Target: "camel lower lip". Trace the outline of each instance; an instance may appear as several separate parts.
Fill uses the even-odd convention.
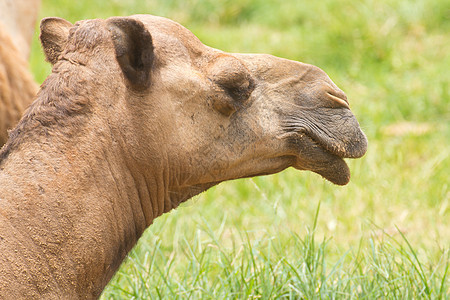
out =
[[[309,170],[318,174],[333,183],[339,185],[346,185],[350,179],[350,171],[348,166],[342,157],[330,152],[314,139],[308,136],[303,136],[300,146],[296,163],[292,166],[299,170]]]
[[[317,168],[313,166],[309,168],[306,168],[301,165],[294,165],[293,167],[299,170],[304,170],[306,169],[311,171],[320,175],[329,181],[335,184],[340,185],[345,185],[349,182],[350,178],[350,171],[348,166],[344,160],[340,157],[334,156],[334,158],[326,162],[326,167],[317,167]]]
[[[326,169],[320,170],[311,170],[316,173],[317,173],[322,176],[326,179],[335,184],[340,185],[345,185],[349,182],[350,178],[350,171],[348,166],[345,161],[341,158],[337,158],[336,160],[332,161]]]

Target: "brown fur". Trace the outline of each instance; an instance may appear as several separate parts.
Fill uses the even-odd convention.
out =
[[[300,170],[311,170],[338,184],[347,184],[350,174],[343,159],[363,156],[367,147],[367,140],[350,110],[344,93],[317,67],[267,55],[231,54],[205,46],[189,31],[175,22],[154,16],[139,15],[126,18],[81,21],[73,26],[65,20],[52,18],[43,20],[41,24],[41,40],[48,60],[54,64],[52,73],[43,84],[35,102],[29,107],[0,154],[0,298],[94,298],[99,295],[126,255],[154,219],[195,195],[225,180],[275,173],[291,166]]]
[[[21,56],[4,30],[0,26],[0,115],[0,146],[4,144],[8,138],[7,131],[13,127],[17,123],[26,107],[30,104],[37,90],[37,85],[34,81],[29,71],[28,64]]]
[[[19,0],[15,1],[9,0],[5,0],[0,3],[0,107],[0,147],[5,143],[8,138],[7,131],[11,129],[16,125],[25,109],[31,102],[37,91],[38,87],[29,71],[28,58],[32,35],[40,1],[32,0]]]
[[[2,0],[0,3],[0,24],[4,27],[2,27],[9,35],[19,54],[23,59],[28,60],[30,50],[31,46],[31,42],[35,27],[40,7],[41,1],[39,0]]]

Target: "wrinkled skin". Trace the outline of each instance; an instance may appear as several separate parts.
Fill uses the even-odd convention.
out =
[[[0,154],[0,252],[6,254],[0,257],[0,296],[9,295],[32,298],[96,298],[142,233],[156,217],[174,208],[180,203],[222,181],[277,172],[291,166],[301,170],[312,170],[338,185],[349,182],[349,169],[342,158],[358,158],[366,152],[367,141],[349,107],[344,93],[317,67],[266,55],[230,54],[205,46],[187,29],[167,19],[144,15],[125,18],[80,21],[75,26],[58,18],[44,19],[41,24],[41,39],[47,59],[54,65],[52,73],[43,84],[36,100],[27,111]]]

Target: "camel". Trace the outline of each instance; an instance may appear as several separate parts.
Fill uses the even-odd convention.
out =
[[[53,66],[52,72],[42,85],[36,99],[27,110],[0,153],[0,290],[0,298],[61,299],[98,297],[127,254],[154,219],[192,197],[223,181],[279,172],[289,167],[312,171],[339,185],[348,184],[350,172],[344,158],[360,158],[367,150],[367,140],[349,106],[346,96],[321,69],[315,66],[263,54],[228,53],[206,46],[190,31],[174,21],[150,15],[78,21],[75,25],[61,18],[47,18],[41,21],[41,42],[47,59]]]
[[[2,0],[0,3],[0,22],[8,33],[19,54],[23,59],[28,60],[31,46],[31,41],[33,36],[36,23],[41,2],[40,0]]]
[[[0,147],[5,143],[8,137],[7,130],[13,128],[17,123],[26,107],[30,104],[38,89],[38,87],[33,78],[29,70],[28,59],[33,32],[40,4],[39,0],[5,0],[0,2]]]

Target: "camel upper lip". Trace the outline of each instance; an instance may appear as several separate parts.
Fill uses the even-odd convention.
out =
[[[297,135],[296,139],[302,136],[307,136],[313,140],[316,144],[331,154],[335,155],[342,158],[358,158],[363,156],[367,149],[367,139],[365,135],[362,131],[356,119],[349,109],[343,107],[345,102],[344,99],[339,98],[341,102],[339,110],[327,108],[319,109],[305,109],[297,114],[288,114],[283,125],[285,132]]]
[[[352,138],[344,137],[348,139],[344,141],[340,141],[331,137],[322,135],[312,132],[305,132],[305,134],[313,140],[319,146],[331,154],[337,156],[341,158],[360,158],[366,153],[367,149],[367,139],[365,135],[359,129]]]

